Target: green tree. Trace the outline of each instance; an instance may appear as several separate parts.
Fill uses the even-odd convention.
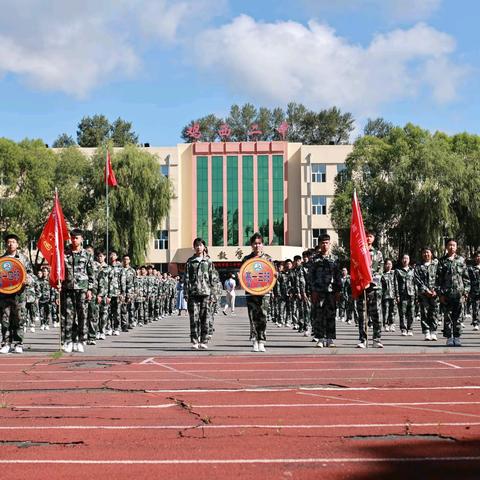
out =
[[[120,252],[129,254],[134,264],[140,264],[144,262],[151,238],[156,232],[162,221],[168,214],[173,191],[170,181],[160,173],[158,162],[154,155],[133,145],[127,145],[124,149],[112,155],[112,164],[119,186],[109,190],[110,216],[109,228],[110,246]],[[102,199],[89,214],[89,220],[93,228],[95,245],[99,245],[104,242],[106,229],[105,208],[105,189],[102,172],[105,160],[105,148],[99,148],[92,159],[94,176],[88,181],[93,187],[93,198]]]
[[[251,104],[247,103],[241,107],[235,104],[231,106],[230,112],[228,117],[226,120],[232,131],[231,141],[246,141],[249,139],[248,133],[251,127],[256,121],[258,113],[256,107]]]
[[[138,144],[138,136],[132,129],[132,123],[124,120],[119,117],[111,124],[110,130],[110,137],[115,147],[123,147],[128,144]]]
[[[61,133],[63,134],[59,135],[52,145],[53,148],[67,148],[76,145],[75,141],[72,136],[67,134],[68,133]]]
[[[192,143],[196,140],[188,135],[188,129],[195,124],[199,124],[201,136],[198,140],[206,142],[212,142],[216,141],[220,139],[218,132],[223,122],[222,118],[219,118],[213,114],[209,114],[196,120],[192,120],[189,124],[184,127],[181,134],[182,139],[187,143]]]
[[[393,127],[394,127],[392,123],[388,122],[381,117],[374,119],[368,119],[363,131],[365,136],[374,136],[379,138],[383,138],[387,137],[390,133]]]
[[[94,115],[93,117],[85,116],[79,123],[77,129],[77,142],[80,147],[97,147],[103,145],[109,138],[111,130],[111,126],[107,117],[103,115]]]

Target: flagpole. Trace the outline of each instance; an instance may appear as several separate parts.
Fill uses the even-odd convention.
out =
[[[367,310],[368,306],[367,301],[367,296],[366,289],[364,289],[363,293],[364,293],[363,297],[364,305],[363,322],[364,320],[364,330],[366,338],[365,339],[366,348],[368,348],[369,344],[368,339],[368,314]]]
[[[58,308],[57,317],[59,320],[59,352],[63,351],[62,350],[62,326],[61,291],[60,268],[59,241],[58,243],[59,235],[59,220],[57,215],[55,214],[54,218],[55,220],[54,224],[55,228],[55,255],[57,256],[56,263],[58,286],[59,295],[58,300]],[[55,186],[55,205],[58,200],[58,190]]]
[[[108,157],[109,155],[108,148],[107,146],[106,163],[105,169],[106,173],[105,177],[106,193],[106,259],[108,264],[109,258],[109,198],[108,194],[109,190],[108,188],[109,180],[109,172]]]

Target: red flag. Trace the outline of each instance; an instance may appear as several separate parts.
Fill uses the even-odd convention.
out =
[[[368,249],[362,215],[356,192],[354,192],[352,203],[352,216],[350,234],[350,240],[351,262],[350,270],[352,293],[353,298],[358,298],[366,287],[372,282],[371,265],[371,257]]]
[[[112,168],[110,154],[108,150],[107,151],[106,159],[105,174],[105,183],[109,186],[113,187],[118,186],[118,185],[114,172]]]
[[[70,238],[68,228],[66,224],[61,206],[56,191],[53,209],[46,223],[38,242],[38,247],[43,256],[50,266],[51,270],[50,275],[50,283],[52,287],[58,288],[60,283],[65,277],[64,250],[64,242]]]

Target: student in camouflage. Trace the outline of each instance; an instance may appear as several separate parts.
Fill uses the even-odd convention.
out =
[[[190,337],[193,349],[208,349],[208,305],[213,286],[213,263],[209,257],[205,254],[206,246],[204,240],[200,238],[196,238],[193,243],[194,255],[188,259],[185,267],[184,294],[187,301],[188,310],[190,318]]]
[[[39,296],[38,298],[39,304],[40,330],[50,330],[50,322],[52,306],[52,294],[51,287],[49,281],[49,268],[43,265],[38,274]]]
[[[436,290],[436,278],[437,274],[438,260],[432,258],[432,250],[429,246],[422,249],[422,262],[416,265],[414,273],[415,282],[417,287],[422,331],[426,341],[437,341],[437,331],[439,311],[439,302]]]
[[[447,340],[446,345],[461,347],[461,322],[462,306],[470,290],[470,280],[464,258],[457,254],[457,243],[455,239],[451,238],[446,241],[447,254],[440,259],[437,271],[437,277],[436,282],[440,300],[443,307],[444,317],[444,324],[443,335]]]
[[[95,345],[98,338],[99,309],[97,299],[94,295],[87,303],[87,324],[88,336],[87,345]],[[99,264],[95,259],[95,252],[93,247],[90,245],[86,247],[86,251],[94,258],[93,262],[94,280],[95,284],[99,284],[97,279],[99,270],[100,267]]]
[[[82,231],[78,229],[74,229],[71,233],[71,245],[65,250],[65,279],[62,284],[61,295],[61,311],[62,317],[63,349],[67,354],[73,351],[84,352],[84,346],[87,339],[87,320],[86,301],[90,300],[95,293],[93,262],[93,257],[82,247],[83,237]]]
[[[476,251],[474,258],[474,264],[470,266],[468,270],[470,282],[470,289],[469,298],[471,305],[471,310],[473,330],[478,331],[480,327],[480,259],[480,251]]]
[[[25,288],[25,302],[24,306],[25,310],[26,325],[25,325],[24,329],[29,328],[30,332],[35,333],[35,326],[39,318],[39,310],[38,305],[39,289],[38,280],[37,276],[33,273],[27,275],[29,279]]]
[[[136,270],[129,264],[131,263],[129,255],[123,255],[122,261],[123,267],[123,272],[125,280],[125,295],[124,300],[121,306],[121,328],[123,332],[126,332],[133,327],[134,319],[135,286]]]
[[[384,262],[382,252],[374,247],[375,235],[371,230],[366,232],[367,247],[370,254],[371,264],[372,282],[366,290],[366,303],[367,325],[371,322],[373,329],[373,341],[374,347],[383,348],[381,341],[381,303],[382,295],[381,278],[384,268]],[[363,296],[356,300],[356,305],[358,314],[359,342],[357,348],[366,348],[367,334],[365,322],[365,304]]]
[[[339,266],[337,257],[330,252],[331,246],[329,234],[322,234],[319,239],[320,248],[318,253],[315,257],[310,272],[310,282],[312,290],[312,302],[315,306],[315,312],[312,321],[313,336],[318,339],[316,347],[335,347],[336,331],[336,302],[340,299],[341,287],[341,279]]]
[[[109,329],[113,329],[113,335],[117,336],[120,334],[121,306],[125,297],[125,277],[122,265],[118,260],[118,255],[116,251],[111,251],[109,261],[110,259],[109,284],[107,301],[109,308]]]
[[[293,290],[296,314],[298,325],[298,332],[301,333],[307,332],[309,326],[307,317],[308,317],[307,309],[308,301],[306,293],[306,287],[308,280],[305,276],[305,270],[303,269],[302,258],[299,254],[294,257],[294,265],[292,270]]]
[[[383,326],[386,331],[395,331],[396,301],[395,297],[394,278],[395,271],[393,269],[393,263],[391,259],[385,259],[384,272],[381,277],[382,293],[382,308]]]
[[[253,352],[265,352],[267,318],[270,299],[270,294],[262,295],[252,295],[246,292],[247,309],[251,327],[253,339]],[[263,251],[264,242],[261,234],[257,232],[253,234],[250,240],[250,245],[252,249],[251,253],[242,259],[242,264],[253,258],[261,258],[271,262],[272,258]]]
[[[398,308],[401,334],[412,336],[413,334],[414,304],[415,294],[414,271],[410,266],[410,256],[404,253],[401,260],[402,264],[401,268],[396,269],[394,275],[394,286],[395,296]]]
[[[96,337],[97,340],[105,340],[106,335],[111,335],[112,333],[108,326],[108,302],[107,304],[110,268],[106,262],[106,256],[103,251],[99,251],[97,254],[98,269],[96,281],[96,301],[98,309],[98,329]]]
[[[0,316],[2,339],[2,343],[0,349],[0,353],[5,354],[12,352],[17,353],[23,353],[24,322],[25,322],[24,308],[25,300],[25,292],[23,287],[20,291],[14,294],[6,294],[0,293]],[[6,252],[0,257],[8,257],[15,258],[21,262],[25,268],[27,275],[27,283],[28,281],[28,274],[32,274],[32,268],[30,263],[26,256],[19,251],[19,239],[17,235],[13,234],[6,234],[5,239]]]

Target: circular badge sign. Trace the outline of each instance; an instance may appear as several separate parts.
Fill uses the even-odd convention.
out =
[[[245,291],[253,295],[264,295],[270,292],[273,288],[276,282],[276,273],[273,264],[269,261],[262,258],[257,258],[253,257],[242,264],[239,274],[239,280],[241,285]]]
[[[2,257],[0,260],[0,293],[5,294],[14,294],[22,289],[26,281],[26,271],[22,262],[15,258],[11,257]]]

